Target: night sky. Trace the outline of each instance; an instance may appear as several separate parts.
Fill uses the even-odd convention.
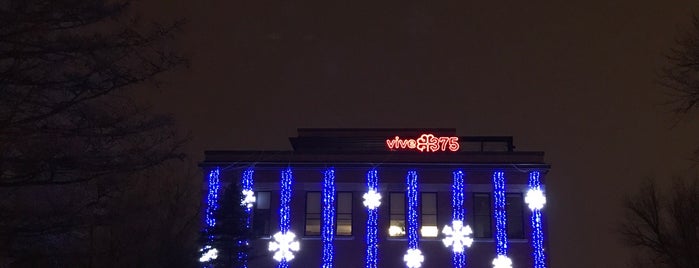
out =
[[[550,266],[559,268],[622,267],[627,255],[613,230],[618,221],[622,194],[637,189],[637,184],[650,175],[665,178],[690,173],[692,151],[699,146],[699,121],[694,113],[675,127],[671,107],[666,105],[668,92],[655,82],[655,76],[679,33],[688,26],[692,10],[699,12],[697,0],[647,1],[620,0],[526,1],[451,1],[444,3],[405,1],[166,1],[144,0],[137,4],[145,19],[166,20],[185,17],[189,21],[177,44],[191,60],[191,67],[163,76],[164,88],[149,97],[156,110],[173,113],[184,129],[193,135],[188,150],[195,161],[201,161],[205,149],[291,149],[287,139],[300,127],[376,127],[387,128],[456,127],[460,135],[512,135],[519,151],[544,151],[552,169],[547,178]]]

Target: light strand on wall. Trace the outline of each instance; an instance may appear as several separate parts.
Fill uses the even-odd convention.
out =
[[[322,227],[322,241],[323,245],[322,262],[322,268],[333,268],[334,248],[333,244],[335,233],[335,199],[336,195],[335,182],[335,176],[334,169],[330,168],[324,171],[323,187],[322,192],[322,216],[323,220]]]
[[[463,206],[464,202],[464,174],[462,170],[458,170],[453,172],[452,194],[452,222],[459,222],[463,225],[465,218],[465,211]],[[463,249],[463,245],[454,245],[456,241],[452,242],[452,246],[455,247],[452,252],[452,259],[453,267],[457,268],[461,268],[465,267],[466,263],[466,254],[461,250],[456,249],[457,246],[461,246]],[[472,241],[470,239],[469,246]],[[453,228],[457,226],[452,226]]]
[[[254,195],[254,182],[253,178],[254,172],[254,167],[249,167],[244,171],[242,176],[241,183],[242,197],[241,204],[244,208],[246,215],[245,222],[245,226],[249,233],[251,227],[252,215],[252,211],[254,203],[256,199]],[[247,268],[248,255],[246,251],[240,250],[237,257],[241,267],[243,268]],[[241,248],[249,246],[249,239],[243,239],[238,241],[239,248]]]
[[[207,245],[204,245],[200,251],[202,254],[199,261],[205,264],[203,267],[209,267],[209,262],[217,258],[218,249],[212,247],[214,237],[213,230],[216,224],[215,212],[218,210],[218,197],[220,189],[220,168],[216,167],[209,172],[207,185],[208,187],[207,200],[205,214],[205,225],[204,232],[206,236]]]
[[[295,234],[290,231],[290,206],[293,180],[293,176],[291,168],[287,168],[281,172],[280,189],[280,208],[279,212],[280,222],[280,231],[273,236],[273,241],[270,241],[268,250],[276,253],[272,257],[279,262],[277,268],[288,268],[289,266],[288,262],[294,258],[293,251],[300,251],[300,245],[298,241],[295,241]]]
[[[417,172],[412,170],[408,172],[406,180],[407,187],[408,213],[407,217],[408,225],[408,251],[404,256],[404,260],[408,268],[420,268],[425,258],[419,248],[419,238],[418,231],[419,227],[418,212],[418,207],[419,203],[418,196],[419,192],[418,185],[418,177]]]
[[[493,262],[495,268],[511,267],[511,260],[507,257],[508,243],[507,239],[506,212],[505,179],[504,172],[500,171],[495,171],[493,175],[493,185],[494,207],[494,213],[496,232],[495,240],[496,244],[496,252],[497,256]]]
[[[532,171],[529,175],[529,184],[528,203],[538,203],[536,204],[529,204],[532,211],[531,220],[532,230],[531,241],[533,249],[532,253],[534,264],[534,268],[546,268],[546,256],[544,250],[544,240],[542,216],[541,210],[545,201],[545,197],[542,202],[541,198],[544,197],[541,187],[540,176],[540,171]],[[538,197],[536,199],[532,196]]]
[[[365,268],[377,268],[378,260],[378,207],[380,204],[381,197],[379,193],[378,184],[378,173],[376,169],[369,170],[366,175],[368,192],[364,196],[364,204],[367,208],[368,218],[367,216],[366,233],[366,239],[367,247],[366,251]]]

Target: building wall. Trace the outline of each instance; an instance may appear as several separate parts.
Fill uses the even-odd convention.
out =
[[[447,167],[416,166],[378,167],[379,177],[379,188],[383,197],[379,213],[379,267],[405,267],[403,257],[408,247],[407,238],[393,238],[388,236],[389,219],[388,200],[388,192],[406,192],[405,179],[408,170],[417,170],[419,186],[421,192],[437,192],[438,204],[438,226],[441,234],[436,238],[420,238],[420,247],[426,259],[422,267],[451,267],[451,251],[441,243],[443,226],[451,223],[452,208],[451,203],[451,193],[452,173],[459,166]],[[335,167],[337,192],[351,191],[353,195],[352,225],[353,235],[349,237],[337,237],[335,241],[335,267],[364,267],[364,262],[366,249],[365,238],[367,211],[363,204],[362,196],[366,191],[366,173],[371,167]],[[306,191],[322,191],[323,171],[326,167],[302,167],[294,168],[292,164],[295,182],[293,185],[291,207],[291,229],[300,241],[301,249],[290,263],[291,267],[321,267],[322,243],[320,237],[304,237]],[[277,232],[279,224],[279,184],[281,167],[257,167],[255,171],[255,191],[271,191],[270,235]],[[464,169],[466,224],[472,223],[473,215],[473,192],[482,192],[491,194],[491,208],[493,207],[492,188],[492,177],[494,169]],[[524,239],[510,239],[508,254],[513,261],[515,267],[532,267],[531,246],[528,239],[531,233],[530,217],[532,212],[523,204]],[[468,267],[490,267],[495,254],[495,244],[493,238],[476,239],[472,246],[466,250]],[[276,267],[277,263],[267,249],[269,238],[263,237],[252,242],[253,249],[248,267]],[[507,192],[525,194],[527,189],[528,171],[507,168],[505,171]],[[237,183],[242,175],[242,167],[222,172],[222,183]],[[494,220],[491,220],[491,230],[494,236],[495,231]]]

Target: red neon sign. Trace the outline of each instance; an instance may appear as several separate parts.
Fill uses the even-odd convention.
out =
[[[401,139],[398,135],[393,139],[387,139],[386,142],[388,148],[392,150],[403,149],[415,149],[421,152],[425,152],[450,151],[455,152],[459,150],[460,146],[458,142],[458,137],[436,137],[432,134],[422,134],[418,139]]]

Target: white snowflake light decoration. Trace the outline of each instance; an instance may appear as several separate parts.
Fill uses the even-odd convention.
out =
[[[424,259],[424,257],[419,249],[408,249],[407,253],[404,256],[404,260],[408,268],[420,268]]]
[[[273,258],[279,262],[283,260],[290,261],[295,257],[292,251],[300,251],[300,245],[298,241],[294,241],[296,235],[292,232],[288,232],[284,233],[278,232],[273,236],[274,241],[270,241],[268,248],[269,251],[276,251]]]
[[[539,189],[530,189],[527,193],[525,199],[525,203],[527,203],[530,209],[533,210],[539,210],[543,208],[546,203],[546,198],[542,191]]]
[[[492,263],[493,264],[493,268],[512,268],[512,263],[511,259],[506,256],[502,255],[498,255],[497,258],[494,259]]]
[[[201,249],[200,248],[200,252],[202,252],[202,255],[199,260],[201,262],[208,262],[212,260],[217,259],[218,255],[218,250],[209,245],[208,245]]]
[[[363,196],[364,201],[363,202],[364,206],[372,210],[380,206],[381,202],[381,196],[379,193],[372,189],[373,190],[370,190],[366,193]]]
[[[242,193],[244,197],[241,203],[244,206],[248,208],[252,208],[254,202],[256,202],[256,197],[254,196],[254,192],[251,190],[243,190]]]
[[[462,253],[464,250],[464,246],[469,247],[472,245],[473,239],[471,238],[472,230],[469,225],[464,226],[462,221],[456,220],[452,222],[452,226],[445,225],[442,232],[445,234],[445,238],[442,240],[445,246],[448,247],[452,246],[455,253]]]

